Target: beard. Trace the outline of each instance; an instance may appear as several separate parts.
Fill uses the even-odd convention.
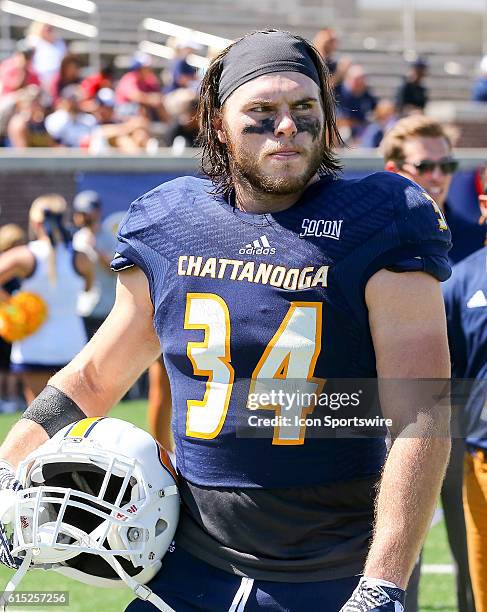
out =
[[[227,150],[231,173],[235,181],[245,184],[255,192],[277,195],[289,195],[302,192],[311,179],[315,175],[322,164],[325,150],[325,143],[324,138],[318,138],[309,145],[304,151],[300,148],[302,157],[307,162],[299,174],[292,170],[292,162],[282,162],[283,175],[274,176],[263,171],[259,160],[274,151],[263,152],[258,157],[243,147],[236,147],[229,133],[225,130],[226,134]]]

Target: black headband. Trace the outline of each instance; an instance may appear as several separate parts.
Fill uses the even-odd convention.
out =
[[[219,83],[219,101],[220,107],[236,89],[245,83],[259,76],[270,73],[287,71],[298,72],[311,78],[317,85],[321,86],[318,70],[303,39],[284,31],[271,30],[264,32],[259,32],[246,36],[233,45],[222,60],[223,67]]]

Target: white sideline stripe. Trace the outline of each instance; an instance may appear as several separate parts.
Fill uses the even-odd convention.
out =
[[[433,527],[443,520],[443,513],[442,509],[438,507],[435,511],[432,519],[430,527]]]
[[[454,574],[454,569],[453,564],[423,564],[421,570],[421,574]]]

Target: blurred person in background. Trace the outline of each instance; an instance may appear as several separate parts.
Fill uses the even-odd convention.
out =
[[[17,42],[15,52],[0,63],[0,97],[31,85],[40,85],[39,77],[33,67],[32,62],[35,49],[33,45],[26,39]]]
[[[487,102],[487,54],[482,59],[479,66],[479,75],[475,81],[473,86],[472,93],[472,100],[479,102]]]
[[[89,292],[82,295],[78,305],[78,312],[83,318],[87,336],[89,340],[101,325],[110,311],[114,303],[115,296],[116,274],[110,270],[110,263],[115,252],[116,238],[111,232],[104,228],[101,222],[102,206],[98,192],[87,190],[77,194],[73,201],[74,223],[78,230],[73,237],[73,247],[78,252],[84,253],[92,263],[94,268],[94,282]]]
[[[148,394],[148,417],[149,429],[154,438],[158,440],[163,447],[170,452],[174,452],[174,441],[172,431],[172,405],[171,392],[169,379],[161,356],[148,368],[148,379],[149,383]]]
[[[397,119],[394,103],[388,99],[380,99],[372,115],[373,118],[371,123],[365,128],[360,140],[360,146],[368,148],[378,148],[386,132],[393,126]]]
[[[419,57],[411,63],[407,74],[398,88],[395,96],[397,113],[401,116],[413,113],[422,113],[428,101],[428,91],[423,82],[428,72],[428,64],[425,58]]]
[[[160,82],[153,70],[151,58],[146,54],[138,52],[134,56],[129,71],[122,76],[116,88],[116,98],[118,104],[128,106],[127,112],[131,114],[137,114],[140,109],[150,119],[164,122],[168,121],[169,116],[165,108]]]
[[[151,122],[145,117],[139,115],[119,118],[115,106],[115,94],[113,90],[104,88],[99,91],[94,99],[90,101],[85,101],[85,107],[89,104],[97,121],[97,126],[88,136],[83,139],[81,145],[87,147],[92,154],[98,154],[113,149],[129,154],[135,154],[143,152],[154,152],[158,147],[158,142],[151,134]]]
[[[114,89],[114,69],[113,64],[110,62],[102,66],[101,70],[84,78],[81,83],[81,87],[83,91],[85,100],[93,99],[102,88]]]
[[[49,88],[49,92],[54,102],[58,101],[64,88],[71,85],[79,85],[81,82],[81,68],[82,66],[80,58],[72,54],[66,54],[62,60],[59,71],[50,84]]]
[[[485,417],[487,406],[487,249],[483,247],[455,266],[451,277],[443,287],[447,316],[449,341],[452,364],[452,378],[457,381],[458,399],[469,398],[460,407],[463,412],[467,451],[465,455],[463,494],[470,571],[475,601],[476,612],[487,612],[487,421]],[[483,193],[478,197],[483,219],[487,219],[487,179],[485,168],[483,174]],[[469,384],[465,386],[465,378]]]
[[[440,123],[432,118],[420,115],[415,115],[399,120],[385,135],[381,147],[385,162],[385,170],[396,172],[420,184],[434,200],[444,216],[452,234],[453,246],[449,253],[450,263],[456,263],[482,247],[485,243],[487,226],[472,222],[459,215],[457,211],[450,206],[447,197],[452,177],[458,166],[458,161],[454,159],[450,137]]]
[[[80,147],[93,131],[97,124],[95,116],[89,113],[82,112],[80,105],[82,98],[82,91],[79,85],[70,85],[62,90],[60,99],[59,99],[54,112],[47,116],[45,123],[47,131],[50,135],[58,144],[68,147]]]
[[[8,145],[16,148],[39,147],[47,147],[54,146],[55,142],[48,133],[45,123],[47,112],[47,104],[45,100],[45,94],[37,86],[31,86],[23,91],[17,102],[15,113],[8,122],[7,132],[8,138]]]
[[[142,153],[147,153],[151,154],[156,152],[159,146],[157,139],[153,136],[150,121],[143,117],[134,117],[117,126],[118,132],[113,140],[113,145],[121,152],[132,155]]]
[[[342,83],[336,88],[337,98],[337,102],[338,124],[343,137],[347,130],[350,137],[345,139],[355,141],[360,138],[368,124],[370,115],[374,110],[377,104],[377,100],[370,90],[368,86],[365,72],[362,66],[353,63],[348,69]]]
[[[193,90],[187,88],[175,90],[166,96],[166,107],[173,117],[164,135],[164,139],[167,146],[171,146],[178,150],[183,150],[188,147],[194,147],[198,146],[197,141],[199,126],[197,115],[198,101],[198,94]]]
[[[476,246],[477,233],[462,220],[457,219],[447,205],[448,190],[458,163],[454,158],[450,140],[443,126],[434,119],[421,115],[412,115],[398,121],[392,129],[385,135],[381,147],[385,162],[385,170],[397,173],[419,184],[432,199],[439,215],[439,224],[443,223],[446,231],[449,225],[452,235],[453,247],[449,254],[453,261],[463,258],[481,246],[483,242]],[[453,436],[450,460],[441,491],[441,498],[449,545],[453,556],[456,578],[458,612],[474,612],[473,599],[468,562],[465,522],[462,503],[463,461],[465,446],[463,438]],[[412,575],[408,586],[405,611],[416,612],[418,608],[418,595],[421,561],[419,561]],[[457,433],[461,428],[458,412],[452,411],[452,432]]]
[[[35,51],[33,59],[33,66],[35,71],[39,76],[43,87],[48,91],[52,81],[58,73],[61,65],[62,60],[67,51],[66,45],[62,39],[58,38],[54,28],[51,25],[39,22],[33,22],[28,30],[27,38],[31,44],[35,47]]]
[[[22,340],[13,343],[11,357],[12,371],[20,373],[23,382],[25,398],[29,405],[44,387],[51,376],[73,358],[85,344],[86,336],[82,320],[76,313],[78,295],[82,289],[90,289],[92,284],[92,264],[84,253],[73,251],[70,235],[65,226],[65,218],[67,207],[65,199],[57,194],[47,194],[34,199],[29,212],[29,227],[34,239],[24,246],[18,246],[0,255],[0,284],[19,278],[22,290],[34,293],[41,297],[47,305],[48,312],[47,319],[36,332]]]
[[[332,81],[335,88],[339,86],[343,80],[345,74],[351,64],[350,58],[342,58],[338,60],[335,55],[339,45],[339,41],[335,29],[330,27],[325,27],[318,31],[313,40],[313,44],[322,57],[332,77]]]
[[[116,103],[115,90],[108,88],[103,88],[99,90],[91,101],[84,101],[83,107],[87,110],[89,108],[91,113],[94,115],[97,121],[98,125],[112,124],[118,122],[118,119],[116,115]]]
[[[0,336],[0,412],[14,412],[22,408],[24,404],[20,399],[18,395],[18,376],[10,371],[11,344]],[[16,224],[8,224],[0,227],[0,254],[4,253],[15,247],[26,244],[26,236],[24,231]],[[20,287],[19,279],[13,278],[1,286],[0,290],[4,291],[10,295]]]
[[[175,56],[171,63],[169,71],[169,83],[165,91],[168,93],[176,90],[180,88],[191,88],[196,90],[200,80],[198,74],[197,68],[188,62],[188,57],[193,53],[201,50],[201,45],[189,39],[180,39],[175,42]]]

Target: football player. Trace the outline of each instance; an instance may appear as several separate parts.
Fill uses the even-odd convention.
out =
[[[443,286],[447,315],[449,340],[452,360],[452,372],[458,386],[455,396],[468,398],[466,405],[460,405],[466,439],[467,451],[464,458],[463,500],[465,515],[469,565],[475,599],[476,612],[487,612],[487,522],[485,516],[487,489],[487,395],[486,390],[487,368],[487,247],[483,247],[455,266],[451,279]],[[487,220],[487,195],[481,193],[479,200],[482,218]],[[486,171],[482,172],[483,190],[487,188]]]
[[[453,247],[449,254],[450,261],[455,262],[462,259],[482,246],[485,240],[485,227],[464,220],[448,203],[447,197],[452,178],[459,162],[454,158],[451,143],[447,133],[441,123],[432,118],[421,115],[413,115],[400,120],[386,134],[381,146],[384,156],[386,170],[398,173],[416,182],[431,196],[442,211],[452,234]],[[441,491],[441,498],[449,545],[454,561],[457,597],[458,612],[474,612],[473,598],[468,561],[465,523],[462,502],[463,463],[465,448],[464,440],[459,436],[453,436],[450,460]],[[419,560],[414,570],[408,587],[406,612],[417,612],[419,604],[419,588],[421,560]],[[456,419],[457,413],[452,415]]]
[[[352,386],[357,379],[448,379],[449,361],[444,308],[439,282],[449,277],[450,232],[436,204],[413,182],[386,172],[350,182],[339,177],[340,164],[330,144],[338,142],[332,89],[320,55],[306,40],[286,32],[272,30],[250,33],[228,47],[211,63],[201,87],[200,117],[206,179],[185,177],[166,183],[134,201],[120,228],[118,250],[112,265],[120,273],[114,310],[86,348],[56,376],[14,427],[1,447],[6,487],[14,485],[11,466],[69,422],[85,417],[106,414],[139,375],[162,351],[171,386],[174,430],[182,512],[174,550],[164,557],[163,568],[148,586],[178,612],[239,610],[379,612],[402,611],[405,587],[431,520],[449,452],[449,409],[407,392],[409,385],[381,386],[381,402],[393,442],[386,461],[385,428],[377,435],[331,432],[332,424],[308,425],[328,407],[344,416],[361,394],[334,393],[345,378]],[[151,607],[138,599],[128,606],[131,612]]]

